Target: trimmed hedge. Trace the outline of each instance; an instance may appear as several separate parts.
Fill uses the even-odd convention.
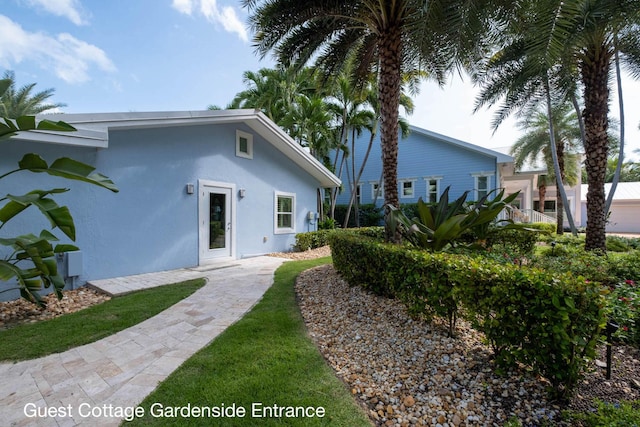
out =
[[[355,232],[360,235],[380,239],[384,238],[384,227],[363,227],[358,229],[349,229],[349,231],[338,229],[325,229],[309,232],[299,233],[295,235],[296,242],[294,246],[294,251],[304,251],[329,245],[329,238],[330,234],[336,232],[340,233],[349,232]]]
[[[349,284],[362,286],[379,295],[399,298],[406,304],[411,314],[447,316],[452,327],[459,312],[464,314],[474,327],[483,332],[493,347],[499,368],[508,368],[522,362],[551,381],[553,397],[561,397],[571,392],[586,368],[586,360],[594,357],[596,344],[605,320],[605,301],[599,284],[587,282],[584,278],[565,274],[554,274],[539,270],[497,263],[481,257],[419,251],[406,247],[381,243],[377,240],[360,236],[356,233],[334,233],[330,237],[334,267]]]

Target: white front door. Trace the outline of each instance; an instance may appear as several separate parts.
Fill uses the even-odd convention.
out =
[[[199,184],[199,252],[200,264],[223,258],[231,258],[233,254],[234,216],[234,204],[232,199],[233,191],[233,185],[201,180]]]

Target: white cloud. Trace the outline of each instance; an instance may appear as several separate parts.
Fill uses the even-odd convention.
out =
[[[69,83],[80,83],[90,80],[89,70],[93,65],[104,71],[112,72],[117,69],[104,51],[97,47],[78,39],[67,33],[61,33],[56,38],[43,33],[32,33],[25,31],[22,27],[5,16],[0,15],[0,65],[8,69],[14,64],[24,61],[35,61],[44,69],[53,69],[57,76]]]
[[[65,17],[75,24],[78,25],[84,25],[88,23],[83,17],[82,8],[78,0],[29,0],[30,5],[35,8],[41,7],[48,12],[57,16]]]
[[[172,0],[172,7],[183,14],[192,15],[196,3],[199,2],[199,11],[208,21],[218,25],[222,25],[225,31],[237,34],[239,38],[245,42],[248,42],[248,33],[246,28],[238,16],[235,9],[230,6],[219,6],[217,0]]]
[[[191,15],[193,10],[193,1],[191,0],[173,0],[172,3],[172,7],[181,13],[189,15]]]

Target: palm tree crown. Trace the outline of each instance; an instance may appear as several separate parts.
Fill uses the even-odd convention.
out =
[[[14,119],[21,116],[34,115],[54,109],[66,106],[66,104],[60,103],[46,103],[44,102],[53,96],[55,90],[50,88],[34,94],[31,93],[37,83],[28,84],[16,90],[15,73],[9,70],[3,74],[3,80],[7,80],[10,82],[5,92],[0,97],[0,116]]]

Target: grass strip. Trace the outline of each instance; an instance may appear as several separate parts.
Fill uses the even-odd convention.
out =
[[[0,332],[0,361],[14,361],[31,359],[65,351],[69,349],[96,341],[139,323],[159,313],[190,295],[205,284],[205,279],[196,279],[179,283],[133,292],[70,314],[31,324],[23,324]]]
[[[366,415],[357,404],[344,384],[335,375],[309,337],[296,301],[294,286],[295,279],[302,270],[331,262],[331,257],[314,260],[285,262],[276,272],[274,283],[257,305],[239,321],[228,328],[210,344],[190,358],[141,403],[145,416],[125,424],[136,426],[158,425],[167,426],[208,426],[213,425],[238,426],[372,426]],[[310,407],[317,411],[321,406],[326,414],[322,417],[264,417],[265,413],[262,409],[258,418],[251,410],[254,404],[272,407]],[[194,408],[213,408],[234,408],[227,416],[218,418],[195,414]],[[241,407],[246,411],[244,416],[239,415]]]

